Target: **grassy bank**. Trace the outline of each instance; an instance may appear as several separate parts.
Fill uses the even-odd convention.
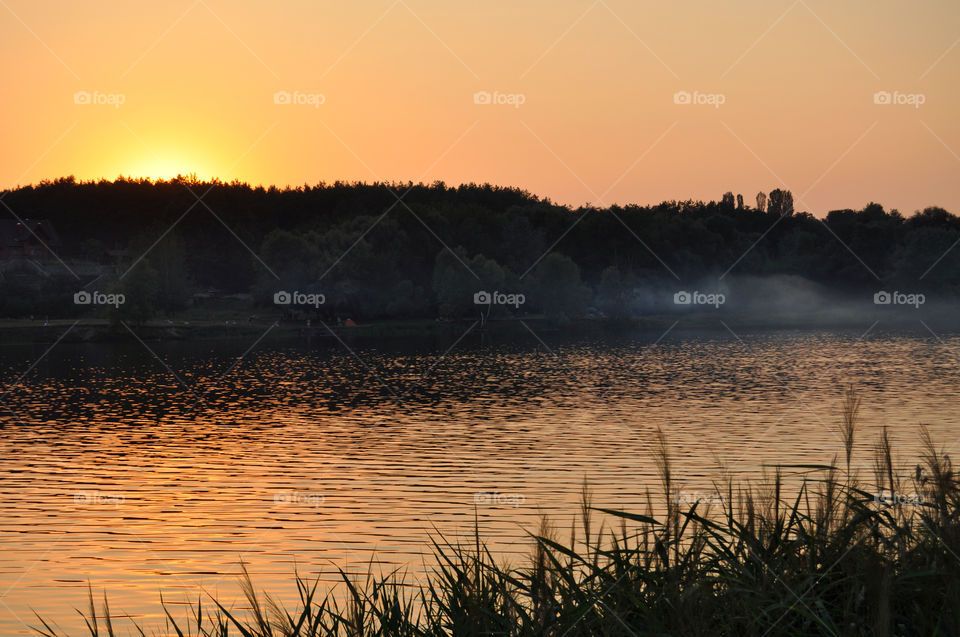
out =
[[[296,577],[301,602],[294,608],[284,608],[256,589],[248,576],[240,582],[247,599],[246,609],[226,608],[203,594],[187,618],[167,611],[169,634],[214,636],[333,635],[743,635],[960,635],[960,487],[948,454],[921,429],[924,450],[916,468],[900,472],[885,430],[876,444],[872,471],[852,470],[859,399],[850,391],[843,402],[839,433],[845,444],[845,454],[825,465],[807,466],[804,482],[789,486],[777,468],[764,482],[739,487],[728,480],[707,497],[690,500],[680,490],[666,437],[659,433],[654,458],[662,483],[634,512],[615,511],[595,506],[585,484],[578,524],[560,535],[545,521],[531,539],[532,550],[525,565],[504,565],[486,549],[479,533],[465,544],[434,542],[434,569],[424,584],[406,585],[402,574],[373,575],[356,582],[343,573],[339,591],[320,591],[318,581]],[[96,605],[91,592],[86,619],[90,635],[111,634],[120,627],[110,617],[106,596]],[[64,634],[39,619],[38,633],[50,636]],[[140,634],[151,634],[153,627],[136,627]]]

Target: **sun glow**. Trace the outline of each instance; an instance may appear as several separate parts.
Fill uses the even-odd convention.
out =
[[[216,176],[212,170],[204,162],[191,158],[171,156],[158,158],[150,157],[138,162],[132,162],[130,171],[125,176],[136,178],[148,178],[154,181],[161,180],[170,180],[180,175],[184,177],[194,175],[201,180],[209,180]]]
[[[955,155],[960,145],[960,83],[950,81],[960,73],[960,4],[946,0],[924,3],[921,12],[906,3],[788,3],[736,0],[736,12],[704,0],[688,3],[641,3],[613,0],[596,9],[542,0],[457,11],[441,0],[423,0],[400,7],[386,0],[363,3],[208,1],[201,3],[59,3],[1,0],[0,51],[15,63],[0,66],[4,85],[20,88],[6,96],[1,124],[0,189],[71,175],[85,180],[139,175],[167,179],[183,173],[269,185],[365,180],[484,182],[521,187],[561,203],[630,203],[653,204],[666,200],[716,200],[729,190],[751,201],[756,193],[787,185],[798,197],[797,208],[817,214],[876,201],[907,213],[931,205],[960,207]],[[890,93],[891,103],[874,103],[877,94]],[[488,92],[491,103],[474,101]],[[673,97],[690,93],[690,103]],[[675,34],[694,33],[691,42]]]

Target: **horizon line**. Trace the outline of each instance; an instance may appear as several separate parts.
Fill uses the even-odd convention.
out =
[[[0,194],[64,183],[75,185],[90,185],[128,183],[159,185],[186,183],[201,185],[245,187],[251,191],[261,189],[265,191],[295,192],[307,189],[322,189],[340,186],[355,187],[385,187],[401,185],[411,188],[443,188],[449,190],[472,187],[498,189],[517,192],[526,195],[537,202],[571,210],[625,208],[653,208],[666,205],[685,204],[701,205],[720,204],[723,194],[740,194],[730,190],[723,193],[720,200],[678,199],[647,203],[632,202],[626,203],[614,202],[604,206],[599,206],[589,202],[579,204],[559,203],[520,186],[499,184],[488,182],[462,182],[454,185],[440,179],[430,182],[407,180],[375,180],[371,181],[336,179],[332,181],[321,180],[312,184],[306,182],[297,186],[260,183],[256,184],[237,178],[227,181],[220,177],[198,178],[196,173],[179,173],[174,177],[161,177],[118,175],[112,180],[106,177],[78,179],[73,174],[52,178],[44,178],[36,182],[0,188]],[[878,205],[887,214],[897,213],[906,218],[920,214],[928,210],[942,210],[956,217],[947,207],[936,204],[915,208],[908,215],[897,208],[886,208],[882,203],[870,200],[860,208],[834,208],[822,213],[826,215],[832,212],[861,212],[873,205]],[[810,215],[816,218],[816,214],[807,210],[795,210],[794,215]],[[778,189],[791,192],[789,188],[774,188],[770,191],[757,191],[766,195]],[[734,210],[759,210],[745,203],[743,207]]]

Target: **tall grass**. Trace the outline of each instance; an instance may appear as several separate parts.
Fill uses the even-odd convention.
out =
[[[343,596],[318,592],[319,581],[295,577],[300,602],[286,610],[271,597],[257,592],[245,568],[241,582],[248,608],[242,612],[225,608],[215,599],[197,602],[187,618],[175,618],[165,605],[167,634],[208,637],[327,636],[529,635],[559,637],[576,635],[960,635],[960,485],[949,458],[922,429],[922,460],[910,477],[898,475],[886,429],[876,445],[873,482],[861,483],[850,467],[859,400],[851,390],[841,404],[841,432],[846,451],[845,470],[832,464],[807,467],[808,476],[788,494],[780,469],[762,483],[736,488],[731,479],[717,486],[711,507],[700,501],[686,506],[678,496],[666,437],[658,431],[655,459],[665,498],[657,519],[651,493],[637,513],[594,507],[588,486],[584,483],[579,520],[564,543],[546,520],[532,537],[533,548],[527,565],[511,567],[498,563],[477,532],[468,544],[434,540],[435,567],[424,584],[409,586],[397,572],[356,581],[341,572]],[[115,634],[105,596],[99,615],[91,590],[86,625],[91,636]],[[40,617],[39,633],[51,637],[60,634]]]

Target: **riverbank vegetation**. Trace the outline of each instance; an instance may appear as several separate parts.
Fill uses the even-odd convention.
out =
[[[922,429],[923,452],[918,465],[905,471],[897,460],[885,429],[875,445],[872,471],[858,472],[853,461],[860,399],[848,391],[838,435],[845,452],[829,464],[788,468],[805,474],[799,483],[785,479],[785,467],[775,467],[765,482],[738,486],[728,479],[708,494],[686,494],[674,469],[666,436],[658,433],[654,459],[661,481],[636,511],[617,511],[594,505],[588,486],[584,484],[579,523],[562,534],[545,522],[531,537],[532,551],[526,564],[507,565],[486,548],[479,532],[466,544],[437,539],[433,546],[434,567],[424,584],[410,584],[402,573],[372,574],[359,581],[342,573],[339,590],[321,591],[318,580],[296,576],[299,604],[286,609],[258,590],[244,569],[245,608],[229,608],[202,593],[187,618],[166,606],[167,634],[212,636],[429,635],[748,635],[960,635],[960,484],[948,453]],[[117,620],[111,617],[106,597],[98,605],[91,591],[86,621],[90,635],[115,634]],[[39,618],[38,632],[50,637],[64,633]],[[143,626],[137,632],[148,635],[151,627]]]
[[[519,189],[473,184],[451,187],[442,184],[338,183],[290,188],[267,188],[182,177],[167,181],[129,180],[79,182],[70,177],[2,192],[4,200],[24,224],[12,220],[0,229],[5,239],[0,261],[0,318],[75,318],[107,315],[131,323],[181,316],[185,312],[215,313],[221,303],[242,302],[247,317],[268,314],[302,322],[313,316],[327,322],[476,317],[482,312],[496,316],[631,317],[690,309],[674,299],[679,292],[723,294],[728,307],[751,312],[751,299],[761,310],[805,308],[834,296],[871,301],[880,290],[925,294],[928,301],[953,302],[960,296],[960,250],[950,250],[960,237],[960,218],[934,206],[907,216],[872,202],[860,210],[833,210],[821,218],[795,209],[789,190],[742,198],[725,192],[718,201],[672,201],[650,206],[572,207],[558,205]],[[74,303],[74,295],[81,293],[123,294],[123,304]],[[474,295],[501,293],[506,301],[478,307]],[[309,300],[323,296],[323,303],[297,303],[296,292]]]

